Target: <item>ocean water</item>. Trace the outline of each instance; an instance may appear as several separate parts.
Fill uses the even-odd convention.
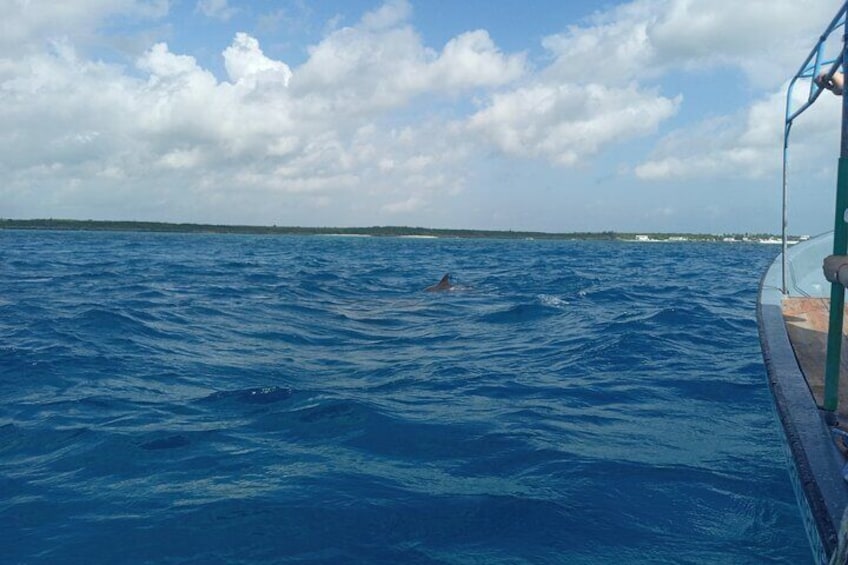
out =
[[[754,304],[759,278],[778,250],[770,245],[365,238],[0,231],[0,562],[9,563],[805,563],[812,561],[792,492],[758,345]],[[449,271],[458,287],[447,293],[422,292]]]

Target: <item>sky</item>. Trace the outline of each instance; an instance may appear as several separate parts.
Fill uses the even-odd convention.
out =
[[[523,0],[62,0],[0,0],[0,217],[154,221],[254,225],[342,227],[382,225],[561,232],[606,231],[633,232],[780,233],[781,159],[787,84],[842,3],[834,0]],[[832,229],[841,99],[826,92],[793,126],[789,152],[790,233],[815,234]]]

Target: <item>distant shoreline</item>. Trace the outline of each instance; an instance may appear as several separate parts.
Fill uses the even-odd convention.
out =
[[[685,233],[652,233],[648,232],[630,233],[609,231],[595,232],[568,232],[554,233],[546,232],[460,229],[440,229],[399,226],[380,226],[347,228],[329,227],[263,226],[205,224],[129,221],[78,220],[56,219],[0,219],[0,230],[104,231],[182,233],[248,234],[257,235],[313,235],[346,236],[399,237],[427,239],[438,238],[535,239],[544,240],[594,240],[648,242],[670,242],[693,241],[773,243],[780,237],[772,234],[709,234]],[[803,238],[791,237],[793,243]]]

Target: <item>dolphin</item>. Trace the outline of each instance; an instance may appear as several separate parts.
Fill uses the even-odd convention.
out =
[[[446,273],[442,278],[439,283],[433,285],[426,288],[425,291],[429,292],[433,292],[448,291],[454,288],[450,281],[450,273]]]

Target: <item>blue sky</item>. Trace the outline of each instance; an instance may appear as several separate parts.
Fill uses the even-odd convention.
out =
[[[630,2],[477,0],[306,1],[170,0],[10,0],[0,10],[0,217],[144,220],[269,225],[332,226],[406,225],[435,227],[558,231],[776,232],[780,231],[780,162],[786,84],[841,3],[829,0],[636,0]],[[790,231],[816,234],[831,228],[840,100],[828,94],[795,127],[792,138]]]

